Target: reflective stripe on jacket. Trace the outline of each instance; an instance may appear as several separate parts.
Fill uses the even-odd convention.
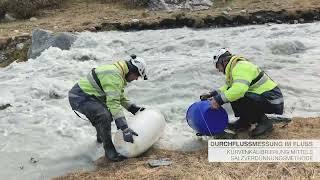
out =
[[[83,91],[88,94],[95,96],[99,99],[105,99],[105,103],[107,107],[110,111],[114,119],[120,118],[125,116],[122,110],[122,106],[128,109],[131,105],[130,101],[126,97],[124,94],[124,89],[126,85],[125,75],[129,72],[128,67],[125,61],[119,61],[115,63],[110,65],[103,65],[98,67],[94,70],[100,82],[102,89],[100,88],[98,84],[93,77],[92,72],[89,73],[86,78],[81,79],[78,84]]]
[[[223,103],[232,102],[244,97],[246,92],[251,92],[259,95],[267,91],[274,89],[278,85],[272,80],[264,73],[262,77],[256,82],[252,84],[251,82],[256,79],[259,75],[261,71],[259,67],[248,61],[245,58],[237,56],[233,56],[230,60],[226,67],[226,84],[219,89],[219,93],[221,97],[220,97]]]

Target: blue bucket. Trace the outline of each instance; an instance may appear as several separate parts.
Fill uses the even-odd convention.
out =
[[[226,111],[221,107],[219,109],[215,110],[211,109],[211,106],[209,101],[201,101],[193,103],[187,110],[186,118],[188,125],[193,129],[199,133],[203,135],[212,135],[222,133],[227,126],[228,124],[228,115]]]

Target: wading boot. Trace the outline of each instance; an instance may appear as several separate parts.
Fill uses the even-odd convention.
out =
[[[240,118],[240,119],[236,121],[237,122],[230,124],[232,123],[228,123],[228,125],[227,129],[237,132],[241,132],[246,131],[250,128],[251,125],[246,121]]]
[[[106,123],[101,123],[96,126],[100,135],[101,139],[103,143],[103,147],[105,151],[105,154],[106,158],[110,160],[115,162],[124,160],[125,158],[125,157],[120,155],[116,150],[113,144],[112,140],[111,131],[111,126],[110,128],[106,127],[109,125]]]
[[[109,134],[108,132],[106,140],[103,144],[104,150],[105,150],[105,154],[106,158],[110,159],[109,160],[117,162],[117,161],[121,161],[125,159],[125,157],[121,156],[116,150],[113,144],[111,137],[111,133],[109,130]]]
[[[264,114],[260,120],[259,119],[257,126],[248,134],[252,137],[255,137],[263,135],[268,132],[271,132],[273,129],[273,125],[271,120],[265,115]]]

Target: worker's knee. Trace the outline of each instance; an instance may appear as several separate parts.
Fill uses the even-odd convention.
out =
[[[93,120],[90,120],[93,125],[95,126],[95,124],[111,124],[108,127],[108,129],[112,129],[111,128],[112,117],[109,111],[105,110],[98,110],[97,112],[92,119]]]

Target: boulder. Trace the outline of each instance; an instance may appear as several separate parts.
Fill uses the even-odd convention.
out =
[[[29,47],[28,55],[28,59],[31,58],[35,58],[39,56],[42,52],[50,47],[55,47],[59,48],[63,50],[69,50],[71,46],[77,38],[74,34],[66,32],[62,32],[60,33],[54,34],[50,31],[39,29],[35,29],[32,33],[32,43],[30,49]]]

